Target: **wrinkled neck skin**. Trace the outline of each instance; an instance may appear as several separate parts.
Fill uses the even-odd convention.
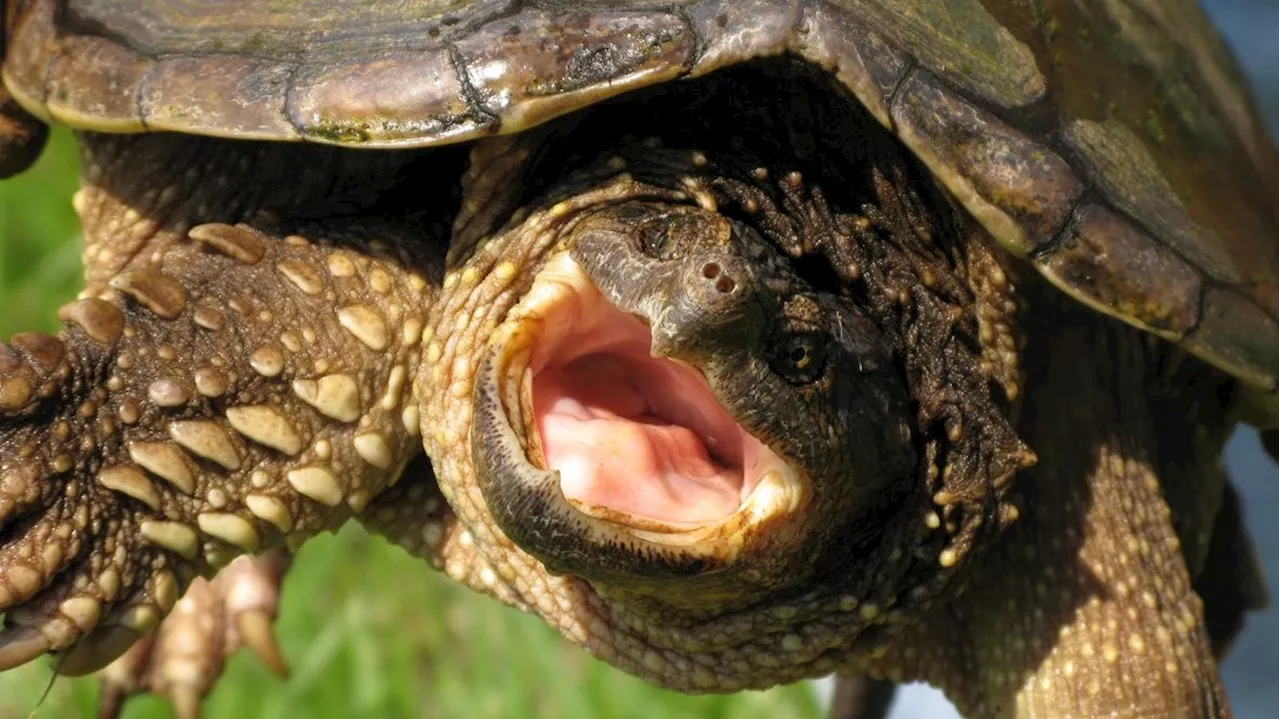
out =
[[[878,662],[857,662],[854,668],[896,680],[923,679],[942,688],[967,717],[1230,717],[1204,623],[1202,601],[1192,590],[1187,567],[1202,561],[1222,485],[1217,466],[1230,425],[1220,395],[1229,382],[1212,370],[1180,357],[1180,350],[1075,305],[1029,276],[1023,280],[1041,318],[1027,331],[1027,385],[1035,388],[1024,399],[1019,431],[1039,453],[1039,464],[1018,476],[1012,497],[1024,514],[979,560],[961,597],[925,616]]]
[[[819,561],[806,546],[792,546],[795,576],[765,580],[744,596],[749,576],[727,583],[714,574],[669,583],[670,593],[656,592],[612,575],[599,582],[553,571],[510,539],[494,521],[472,456],[480,414],[518,388],[495,389],[491,398],[482,393],[489,370],[476,360],[514,306],[526,296],[538,271],[577,224],[605,207],[632,200],[715,206],[708,193],[667,189],[641,182],[618,170],[595,177],[577,178],[529,209],[509,210],[510,221],[495,232],[488,228],[482,204],[463,202],[441,297],[429,318],[424,365],[418,376],[418,396],[423,399],[423,440],[443,493],[464,530],[450,541],[467,555],[467,563],[444,563],[451,577],[542,617],[572,641],[622,669],[669,688],[691,692],[761,688],[831,672],[851,656],[875,650],[875,637],[889,637],[906,618],[902,609],[930,600],[945,588],[950,572],[969,545],[957,546],[940,568],[937,559],[943,530],[926,520],[934,508],[911,489],[882,495],[895,501],[859,526],[829,516],[816,519],[847,540],[848,554],[837,564]],[[475,150],[467,193],[492,199],[499,193],[486,183],[517,183],[509,171],[513,156],[522,152],[519,140],[498,139]],[[897,481],[911,488],[913,463],[893,468]],[[485,161],[504,168],[499,177],[485,175]],[[532,514],[559,510],[530,505]],[[504,213],[488,212],[490,218],[501,222]]]

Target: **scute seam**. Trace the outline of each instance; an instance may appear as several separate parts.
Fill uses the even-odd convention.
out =
[[[502,125],[502,119],[486,109],[480,99],[479,92],[471,82],[465,61],[456,45],[449,42],[445,47],[448,54],[451,66],[458,81],[462,96],[468,107],[473,120],[492,134],[500,134]]]

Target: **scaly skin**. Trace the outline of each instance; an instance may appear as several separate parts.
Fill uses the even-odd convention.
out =
[[[39,653],[78,647],[58,660],[60,672],[87,672],[112,659],[160,620],[194,576],[211,573],[241,553],[297,543],[319,531],[338,526],[394,481],[408,459],[418,452],[416,404],[410,396],[409,369],[417,365],[421,326],[442,248],[423,235],[405,242],[398,233],[416,233],[418,228],[351,222],[326,224],[316,243],[286,231],[270,235],[242,225],[203,224],[192,227],[141,267],[138,262],[112,276],[101,296],[80,299],[59,311],[68,327],[57,336],[16,336],[4,355],[4,416],[0,518],[9,533],[0,580],[9,628],[0,640],[0,665],[13,665]]]

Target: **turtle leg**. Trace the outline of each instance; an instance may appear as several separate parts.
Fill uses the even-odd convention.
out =
[[[1035,312],[1026,318],[1026,389],[1020,410],[1019,432],[1036,451],[1040,463],[1018,475],[1013,488],[1020,516],[976,561],[959,596],[934,610],[883,658],[880,668],[887,676],[925,679],[942,688],[966,716],[1033,718],[1099,716],[1229,717],[1201,601],[1195,592],[1166,492],[1166,481],[1182,473],[1189,448],[1209,436],[1200,451],[1218,458],[1231,409],[1221,405],[1231,381],[1211,368],[1189,360],[1177,376],[1162,375],[1164,353],[1178,350],[1053,296],[1049,290],[1028,287]],[[1201,477],[1209,501],[1216,505],[1219,477]]]
[[[883,719],[887,716],[896,692],[896,684],[890,681],[874,679],[865,675],[842,675],[837,677],[836,686],[828,714],[829,719]]]
[[[239,556],[210,580],[196,578],[158,629],[138,642],[99,673],[102,685],[99,717],[117,718],[130,694],[150,692],[164,697],[173,705],[176,715],[184,719],[199,716],[199,702],[212,688],[224,669],[225,661],[242,646],[250,648],[275,675],[285,678],[289,675],[271,627],[278,612],[281,582],[292,556],[281,548],[274,548],[258,556]]]
[[[441,251],[417,228],[351,221],[290,229],[326,239],[312,243],[301,234],[268,234],[246,226],[199,224],[145,267],[127,269],[111,277],[102,296],[87,297],[60,308],[65,327],[58,335],[21,334],[0,351],[0,610],[7,612],[0,636],[0,671],[48,652],[58,652],[57,671],[68,674],[93,672],[158,625],[196,575],[211,575],[240,554],[297,544],[363,510],[371,497],[393,483],[406,462],[421,451],[410,370],[418,365],[423,311],[433,296],[434,259]]]

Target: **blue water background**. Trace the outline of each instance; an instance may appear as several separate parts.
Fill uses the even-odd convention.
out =
[[[1280,563],[1277,518],[1280,514],[1280,488],[1276,466],[1262,451],[1255,432],[1247,428],[1236,433],[1227,450],[1227,467],[1242,497],[1246,521],[1249,526],[1267,574],[1271,604],[1265,611],[1251,614],[1239,639],[1222,667],[1223,679],[1237,719],[1275,719],[1280,713],[1277,676],[1280,671],[1280,624],[1277,617],[1277,568]],[[1227,39],[1254,86],[1258,102],[1275,139],[1277,130],[1278,5],[1276,0],[1201,0]],[[937,691],[921,686],[912,686],[900,692],[890,719],[952,719],[958,716]]]

